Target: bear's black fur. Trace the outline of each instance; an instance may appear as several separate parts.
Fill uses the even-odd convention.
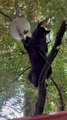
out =
[[[48,47],[46,41],[46,35],[51,31],[47,31],[43,26],[42,28],[40,22],[37,27],[32,34],[32,35],[31,39],[30,37],[26,37],[26,39],[24,45],[24,46],[28,53],[30,60],[31,64],[31,68],[32,67],[30,72],[28,76],[28,78],[35,86],[36,88],[38,85],[39,81],[39,77],[42,70],[45,64],[46,54],[48,51]],[[48,72],[46,80],[47,79],[48,79],[50,75],[52,70],[51,71],[51,66]]]

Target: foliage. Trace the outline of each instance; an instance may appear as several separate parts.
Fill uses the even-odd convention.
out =
[[[10,20],[6,17],[0,14],[0,92],[1,96],[0,101],[0,108],[1,108],[3,103],[5,100],[6,97],[8,101],[9,96],[11,97],[14,92],[14,90],[16,83],[20,82],[25,86],[24,91],[26,93],[28,91],[27,87],[30,87],[30,91],[33,91],[28,93],[30,94],[26,94],[27,95],[31,94],[32,99],[34,104],[36,98],[37,90],[35,90],[33,86],[31,88],[31,84],[26,80],[28,71],[24,72],[25,69],[29,67],[30,67],[30,65],[27,54],[21,42],[18,42],[12,39],[9,33],[9,28]],[[51,29],[51,43],[49,44],[49,48],[50,50],[52,45],[53,45],[56,34],[63,19],[67,19],[67,0],[28,0],[19,0],[20,8],[20,16],[27,18],[30,22],[32,27],[32,31],[36,26],[37,22],[42,20],[49,16],[52,17],[52,20],[50,24],[46,25],[47,29]],[[52,75],[53,79],[57,82],[62,92],[65,104],[66,109],[67,107],[67,46],[67,35],[65,32],[64,39],[63,37],[61,48],[57,57],[53,63],[52,65],[53,67],[53,71]],[[54,86],[50,80],[49,79],[48,84],[49,84],[47,89],[48,89],[47,99],[46,102],[45,111],[47,112],[54,111],[55,109],[58,105],[58,94],[55,87]],[[11,16],[12,20],[13,19],[16,17],[15,14],[16,13],[15,6],[15,0],[0,0],[0,11],[2,11],[7,14]],[[24,55],[23,53],[24,50]]]

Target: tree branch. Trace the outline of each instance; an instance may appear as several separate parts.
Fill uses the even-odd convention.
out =
[[[60,89],[57,84],[52,78],[51,76],[50,78],[51,80],[57,89],[57,90],[59,94],[60,106],[60,110],[64,110],[64,103],[62,94],[60,90]]]
[[[42,114],[43,112],[45,102],[46,96],[46,87],[45,83],[46,77],[48,73],[50,67],[49,64],[51,65],[51,64],[56,56],[59,50],[59,46],[61,45],[62,38],[66,29],[66,23],[67,22],[63,21],[59,30],[57,34],[55,42],[53,47],[50,53],[47,57],[47,61],[49,62],[46,62],[41,72],[39,79],[39,92],[37,101],[35,109],[34,115],[37,114]],[[41,105],[41,109],[40,107]]]
[[[23,74],[31,68],[30,66],[26,68],[19,74],[22,75]]]
[[[66,21],[63,21],[57,34],[55,42],[50,54],[48,55],[47,59],[49,63],[52,63],[58,52],[59,51],[62,40],[62,38],[66,30]]]
[[[0,10],[0,14],[6,17],[11,21],[12,21],[12,18],[8,15],[5,13],[1,11]]]
[[[46,99],[47,90],[46,89],[46,83],[44,82],[45,83],[41,85],[43,86],[39,86],[39,90],[38,97],[35,107],[34,115],[42,114],[43,112],[44,106]]]
[[[19,1],[20,0],[15,0],[15,4],[16,12],[16,17],[19,17],[20,12]]]

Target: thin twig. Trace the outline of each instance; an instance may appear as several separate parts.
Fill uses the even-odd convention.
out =
[[[26,68],[18,75],[19,76],[15,79],[18,79],[20,75],[21,76],[22,75],[31,68],[30,66]]]
[[[31,68],[30,66],[28,67],[22,71],[22,74],[26,72],[27,70]]]
[[[8,15],[5,13],[1,11],[0,10],[0,14],[6,17],[11,21],[12,21],[12,18]]]
[[[60,110],[64,110],[64,103],[62,94],[60,90],[60,89],[57,84],[53,79],[54,78],[50,77],[51,80],[57,89],[58,93],[59,93],[60,103]]]

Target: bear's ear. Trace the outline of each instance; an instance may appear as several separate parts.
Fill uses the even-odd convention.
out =
[[[42,27],[40,26],[43,25],[43,21],[42,21],[38,23],[38,27]]]
[[[45,30],[46,35],[47,34],[50,33],[50,30]]]

